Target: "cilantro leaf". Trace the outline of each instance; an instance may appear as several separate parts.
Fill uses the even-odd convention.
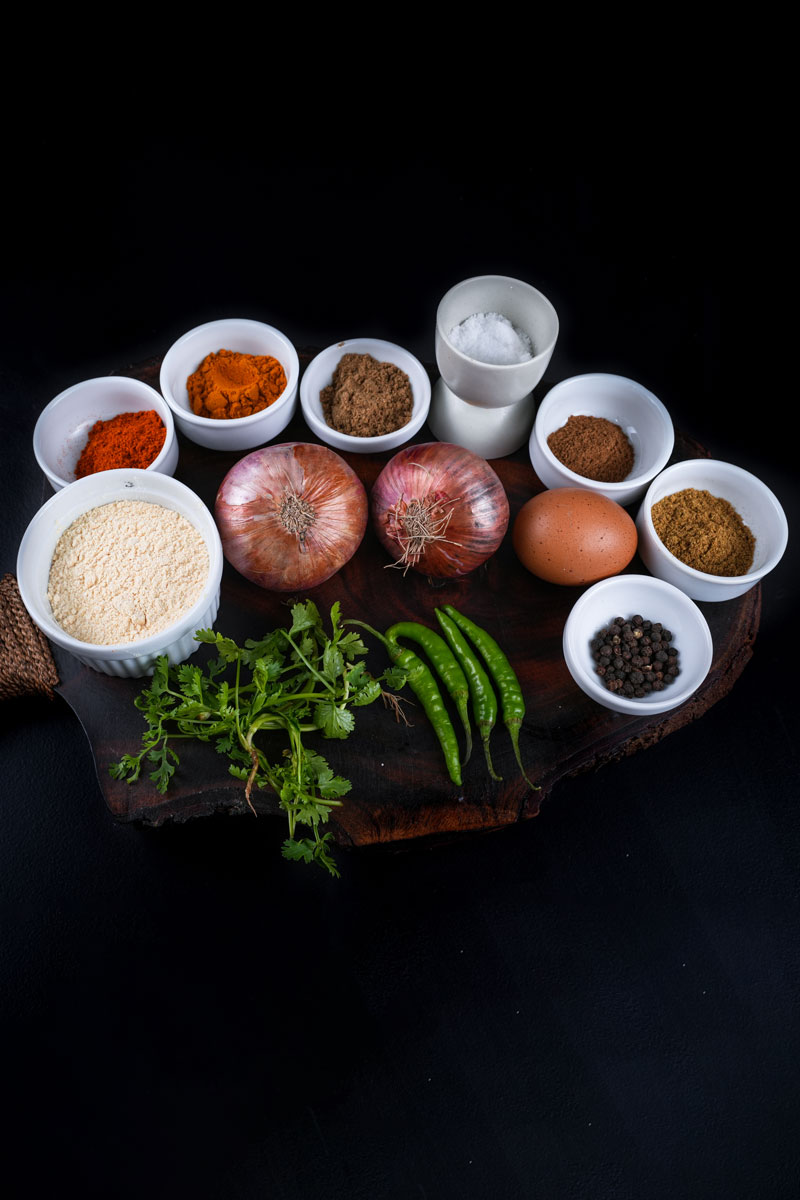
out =
[[[324,676],[332,682],[336,681],[343,671],[344,667],[344,660],[339,650],[332,644],[328,644],[323,651],[322,662],[322,672]]]
[[[355,719],[352,713],[348,710],[328,700],[323,700],[316,705],[314,711],[314,722],[327,738],[346,738],[355,726]]]
[[[332,834],[328,833],[316,841],[310,838],[298,839],[290,838],[285,841],[282,848],[282,855],[289,860],[311,863],[316,862],[325,867],[333,877],[339,878],[340,874],[328,849],[328,842]]]
[[[314,602],[310,600],[302,603],[296,603],[292,608],[292,625],[289,632],[290,636],[308,629],[322,626],[319,612]]]

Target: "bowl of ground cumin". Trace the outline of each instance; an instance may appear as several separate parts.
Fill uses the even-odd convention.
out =
[[[344,341],[329,347],[314,358],[305,371],[300,387],[300,403],[306,423],[317,437],[338,450],[360,453],[374,453],[395,449],[410,440],[424,424],[430,408],[431,388],[429,376],[420,362],[404,348],[380,339],[358,338]]]
[[[159,379],[162,393],[173,414],[179,432],[195,443],[214,450],[228,451],[252,449],[273,440],[286,428],[296,412],[300,371],[298,352],[287,336],[269,324],[244,318],[228,318],[206,323],[187,332],[169,348],[162,362]]]
[[[101,471],[132,467],[172,475],[177,468],[179,449],[171,410],[160,394],[143,381],[123,376],[110,376],[90,379],[74,384],[51,400],[41,413],[34,428],[33,447],[37,462],[53,488],[58,490],[87,475]]]
[[[651,574],[676,586],[693,599],[704,601],[723,601],[741,596],[767,575],[782,558],[788,539],[788,525],[782,506],[770,489],[754,475],[736,465],[710,459],[692,459],[674,464],[656,476],[645,495],[637,517],[640,556]]]
[[[615,374],[595,373],[571,377],[555,385],[539,404],[529,444],[531,462],[538,477],[547,488],[580,487],[599,493],[624,506],[641,499],[653,478],[666,466],[674,446],[674,428],[667,409],[654,394],[637,382]]]
[[[92,474],[58,491],[33,517],[19,547],[16,574],[21,597],[33,621],[53,643],[74,655],[81,663],[105,674],[136,678],[151,673],[158,657],[165,654],[171,663],[180,663],[196,651],[195,630],[212,627],[218,611],[223,560],[221,541],[211,512],[195,493],[174,478],[140,469],[119,469]]]

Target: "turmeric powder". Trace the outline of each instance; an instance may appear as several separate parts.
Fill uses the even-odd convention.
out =
[[[269,406],[281,395],[287,384],[284,368],[278,360],[269,355],[254,355],[224,349],[206,356],[197,369],[187,380],[187,388],[192,411],[199,416],[215,419],[232,419],[250,415]]]

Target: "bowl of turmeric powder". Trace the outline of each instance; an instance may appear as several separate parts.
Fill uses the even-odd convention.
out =
[[[81,381],[60,393],[42,411],[34,428],[33,449],[38,463],[54,490],[58,491],[78,479],[103,471],[126,468],[144,469],[172,476],[177,468],[179,449],[171,410],[159,393],[143,381],[122,376],[108,376]]]
[[[173,414],[178,431],[196,444],[223,451],[252,449],[271,441],[285,429],[296,411],[300,368],[296,349],[285,335],[267,323],[241,318],[229,318],[207,323],[187,332],[172,345],[162,360],[159,380],[162,393]]]

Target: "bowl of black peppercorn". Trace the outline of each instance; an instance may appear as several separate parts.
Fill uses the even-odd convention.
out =
[[[696,604],[680,590],[667,582],[647,576],[623,574],[604,580],[587,589],[572,608],[563,632],[564,659],[575,682],[590,699],[614,711],[634,715],[647,715],[669,711],[686,702],[702,684],[710,668],[713,656],[713,644],[708,624]]]

